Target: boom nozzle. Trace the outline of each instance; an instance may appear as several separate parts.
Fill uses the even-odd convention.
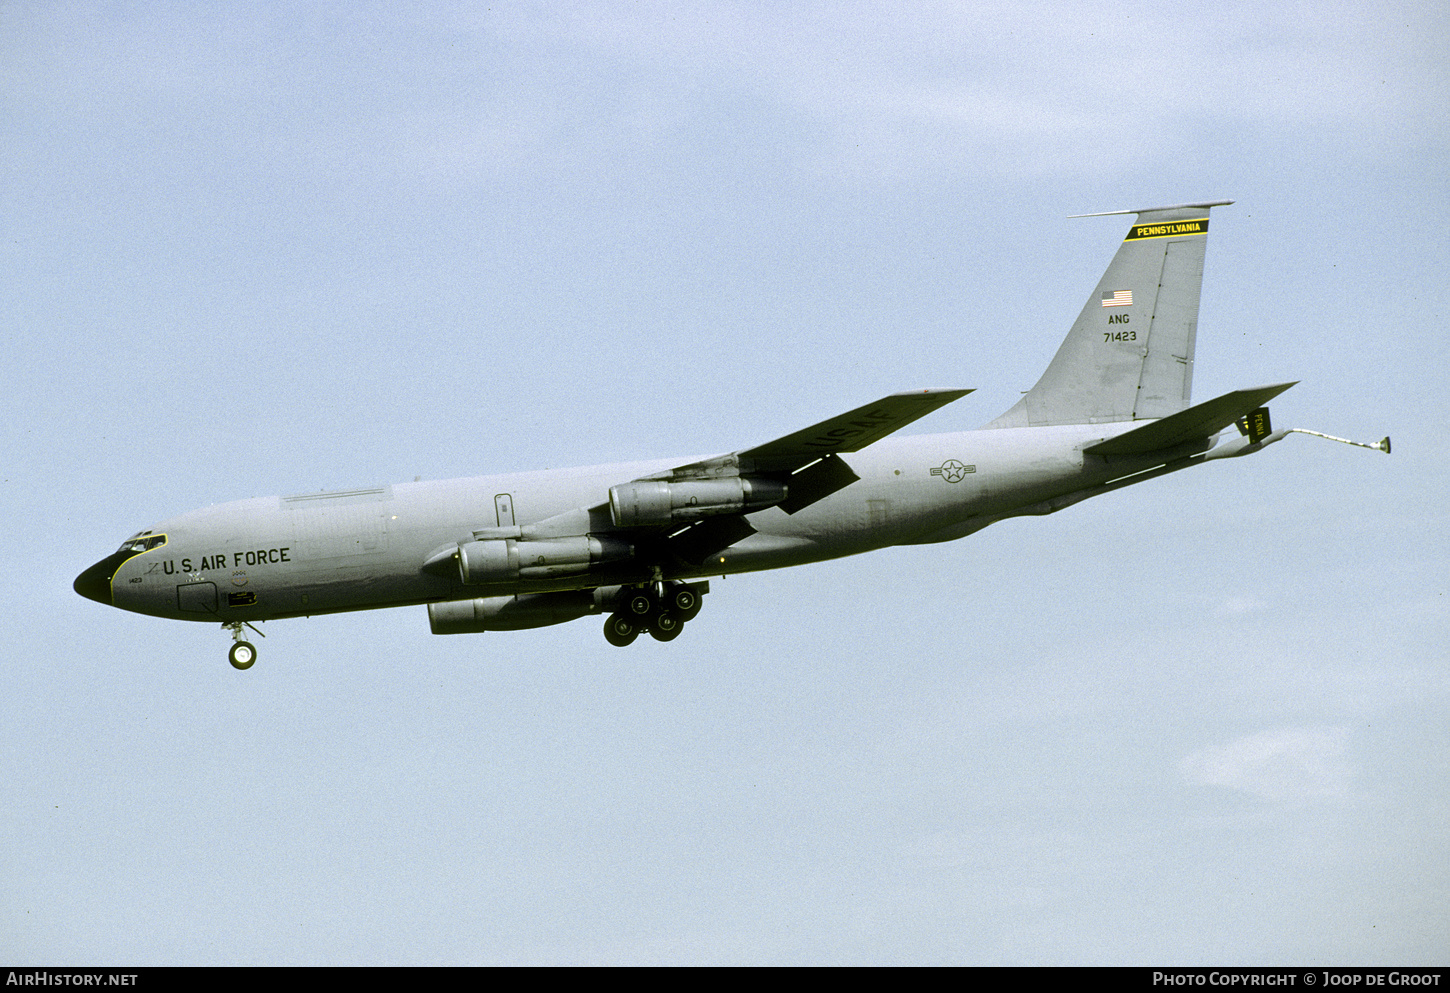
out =
[[[1363,447],[1381,451],[1387,454],[1391,453],[1391,441],[1389,435],[1375,443],[1364,443],[1338,437],[1311,430],[1290,428],[1288,433],[1301,433],[1359,447]]]

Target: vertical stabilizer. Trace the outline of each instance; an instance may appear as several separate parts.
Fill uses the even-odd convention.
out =
[[[1210,208],[1233,201],[1218,201],[1112,212],[1139,216],[1041,379],[1019,402],[986,427],[1013,427],[1114,422],[1160,418],[1189,407],[1196,328]]]

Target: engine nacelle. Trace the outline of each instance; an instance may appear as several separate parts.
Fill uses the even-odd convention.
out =
[[[633,546],[617,539],[583,535],[544,539],[487,539],[461,543],[458,549],[459,578],[464,585],[480,585],[551,579],[588,573],[595,566],[626,560],[633,555]]]
[[[428,604],[430,628],[433,634],[474,633],[488,631],[521,630],[561,623],[601,611],[600,598],[594,589],[484,598]]]
[[[744,513],[769,507],[784,501],[789,493],[785,483],[760,478],[728,477],[719,479],[676,482],[646,480],[616,485],[609,489],[611,516],[616,527],[636,527],[687,522],[715,515]]]

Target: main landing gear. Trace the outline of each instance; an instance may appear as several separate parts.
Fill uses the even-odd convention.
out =
[[[709,589],[704,584],[656,583],[649,586],[624,590],[621,607],[607,619],[604,630],[605,638],[611,644],[621,648],[630,644],[645,630],[658,641],[667,642],[679,636],[685,623],[697,616],[702,604],[702,593]]]
[[[255,663],[257,656],[257,650],[255,646],[243,639],[243,626],[249,627],[260,636],[266,637],[259,629],[247,622],[241,621],[223,622],[223,627],[231,630],[235,642],[228,654],[230,665],[239,670],[247,670]]]

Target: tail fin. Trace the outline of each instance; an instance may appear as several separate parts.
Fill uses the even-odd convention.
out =
[[[1016,405],[986,426],[990,428],[1116,422],[1164,417],[1189,407],[1195,338],[1210,207],[1232,204],[1229,200],[1110,212],[1139,216],[1041,379]]]

